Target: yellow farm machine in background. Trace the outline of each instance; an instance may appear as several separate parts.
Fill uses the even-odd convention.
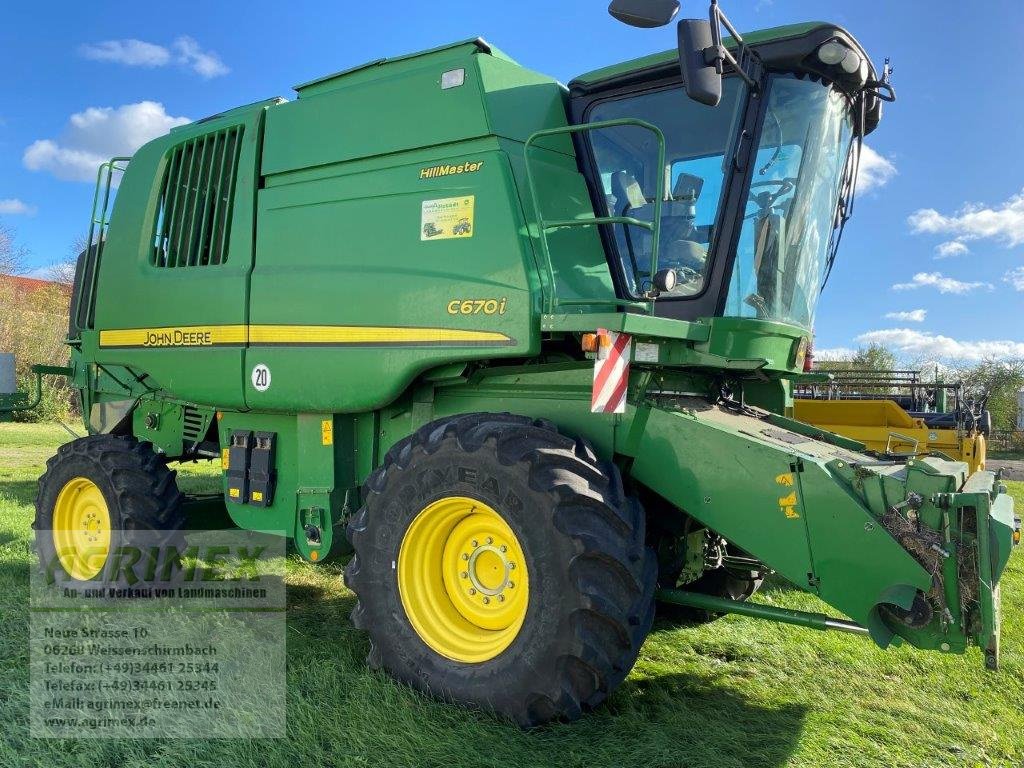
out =
[[[971,472],[985,469],[986,438],[991,429],[991,418],[982,401],[969,399],[961,382],[924,381],[919,371],[841,369],[829,371],[830,381],[804,385],[794,391],[794,418],[863,443],[871,451],[888,456],[907,456],[939,453],[968,464]]]

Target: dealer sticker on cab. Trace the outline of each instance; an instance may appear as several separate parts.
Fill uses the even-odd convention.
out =
[[[422,241],[472,237],[474,224],[474,206],[475,196],[468,196],[429,200],[422,201],[420,237]]]

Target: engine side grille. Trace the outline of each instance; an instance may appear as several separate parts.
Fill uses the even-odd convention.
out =
[[[234,126],[184,141],[171,150],[166,163],[160,198],[151,263],[155,266],[172,268],[219,265],[227,260],[234,192],[243,126]]]

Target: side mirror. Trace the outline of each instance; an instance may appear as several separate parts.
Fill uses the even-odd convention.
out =
[[[678,0],[612,0],[608,9],[609,13],[618,20],[631,26],[642,28],[652,28],[666,25],[674,18],[680,7]]]
[[[715,62],[707,63],[705,55],[705,49],[714,49],[715,43],[710,22],[698,19],[683,19],[678,24],[677,31],[680,67],[683,83],[688,96],[698,102],[711,106],[717,106],[722,96],[722,76]]]
[[[708,21],[697,19],[685,19],[678,22],[677,34],[680,69],[685,90],[690,98],[709,106],[717,106],[721,99],[723,69],[728,62],[753,91],[759,88],[757,80],[747,72],[749,58],[760,59],[745,43],[721,9],[717,0],[711,0]],[[615,18],[629,25],[646,28],[662,26],[670,22],[679,10],[679,0],[612,0],[608,12]],[[725,26],[738,50],[736,56],[722,45],[721,28]],[[883,77],[881,84],[889,87]]]
[[[15,358],[13,353],[0,353],[0,396],[13,394],[17,393],[17,389],[15,367]]]

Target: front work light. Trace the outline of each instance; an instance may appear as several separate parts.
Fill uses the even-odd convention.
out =
[[[848,53],[854,53],[851,49],[837,40],[832,40],[823,44],[817,51],[818,58],[825,64],[829,66],[835,66],[844,60]]]

